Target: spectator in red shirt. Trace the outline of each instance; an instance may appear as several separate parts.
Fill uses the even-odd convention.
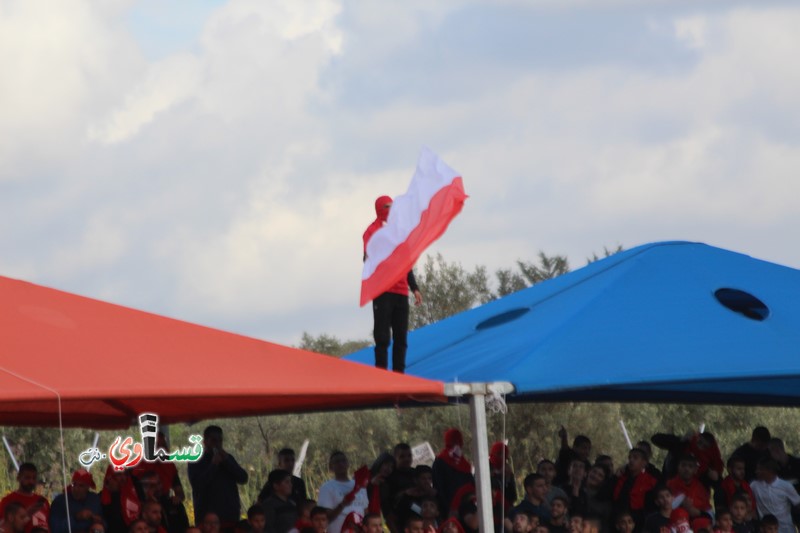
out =
[[[690,522],[693,530],[708,529],[711,524],[711,504],[709,491],[698,478],[698,462],[694,456],[687,454],[680,457],[678,464],[678,475],[666,482],[674,497],[684,496],[680,505],[689,514]]]
[[[31,463],[24,463],[20,465],[17,476],[18,486],[17,490],[10,493],[3,498],[0,502],[0,516],[4,515],[4,511],[6,506],[13,502],[19,503],[26,511],[30,519],[27,523],[25,531],[29,532],[35,527],[40,527],[49,530],[49,521],[50,505],[47,499],[35,493],[38,482],[38,471],[35,465]]]

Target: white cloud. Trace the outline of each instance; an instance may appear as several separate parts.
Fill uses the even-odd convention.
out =
[[[702,49],[706,43],[706,20],[704,17],[696,16],[697,17],[682,18],[675,21],[675,30],[677,38],[686,44],[689,48],[698,49]]]
[[[0,167],[2,176],[7,178],[20,168],[31,164],[31,159],[47,160],[71,156],[80,145],[81,136],[78,132],[101,111],[106,99],[106,90],[126,81],[125,76],[120,75],[120,65],[137,62],[132,41],[117,33],[120,8],[115,2],[98,6],[91,2],[60,2],[56,3],[13,1],[5,3],[0,13],[0,64],[3,68],[0,80]]]
[[[671,12],[669,6],[637,19],[670,58],[661,69],[644,60],[581,54],[581,62],[559,65],[557,49],[532,51],[553,56],[549,63],[484,53],[481,42],[465,51],[443,45],[441,36],[464,3],[409,3],[266,2],[235,0],[212,12],[191,48],[150,62],[142,56],[124,22],[125,6],[104,7],[94,3],[49,4],[46,10],[24,1],[0,12],[0,184],[15,185],[0,195],[0,270],[72,290],[285,342],[296,342],[303,330],[363,338],[369,329],[369,313],[356,307],[360,278],[361,234],[374,215],[371,204],[377,195],[403,193],[421,145],[429,144],[463,175],[470,200],[447,234],[432,248],[453,260],[495,268],[533,257],[538,250],[569,254],[574,266],[601,247],[678,237],[702,240],[797,265],[800,257],[779,238],[800,222],[794,201],[800,191],[794,176],[799,160],[800,66],[793,58],[799,43],[800,10],[689,5]],[[555,17],[580,16],[584,5],[576,0]],[[497,5],[474,2],[468,8],[491,13]],[[537,9],[527,16],[548,17],[548,10]],[[611,2],[612,9],[626,10],[626,2]]]
[[[155,63],[148,68],[143,80],[127,94],[121,107],[113,111],[108,119],[104,120],[102,126],[89,126],[88,136],[90,140],[106,143],[114,143],[126,140],[135,135],[159,113],[184,102],[192,96],[202,77],[201,66],[196,58],[187,54],[180,54]]]

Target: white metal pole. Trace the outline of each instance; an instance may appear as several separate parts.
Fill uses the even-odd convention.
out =
[[[301,447],[300,452],[294,467],[293,475],[299,477],[300,477],[304,461],[306,457],[307,451],[310,441],[309,439],[305,439]]]
[[[495,394],[508,394],[514,391],[513,384],[506,382],[495,382],[491,383],[445,383],[445,395],[454,397],[466,395],[470,395],[470,413],[472,436],[473,461],[475,468],[475,481],[480,533],[494,533],[489,457],[487,424],[486,419],[486,406],[485,397],[487,393]]]
[[[18,472],[19,470],[19,464],[6,437],[4,434],[2,438],[6,449],[14,465],[16,471]]]
[[[627,444],[629,448],[629,449],[633,449],[633,445],[625,425],[623,420],[621,419],[620,418],[619,422]]]
[[[485,403],[485,391],[478,391],[473,389],[470,399],[470,407],[473,448],[473,459],[475,466],[475,479],[479,524],[479,532],[484,533],[493,533],[494,529],[492,504],[488,442]]]

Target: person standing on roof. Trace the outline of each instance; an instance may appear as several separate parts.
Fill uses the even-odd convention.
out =
[[[409,292],[413,293],[416,305],[421,305],[423,299],[412,270],[411,270],[386,291],[373,300],[374,333],[375,349],[375,367],[387,369],[388,363],[388,346],[392,340],[392,371],[400,373],[405,373],[405,359],[407,347],[407,337],[409,314]],[[367,245],[370,239],[387,221],[392,204],[392,198],[388,196],[380,196],[375,203],[376,219],[369,225],[363,235],[364,251],[364,260],[367,260]]]

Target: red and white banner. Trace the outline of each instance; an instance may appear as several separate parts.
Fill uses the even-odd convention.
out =
[[[386,224],[374,233],[367,244],[362,280],[360,306],[364,305],[384,292],[407,274],[424,250],[444,233],[452,219],[461,211],[466,198],[461,177],[428,148],[423,148],[418,161],[416,170],[407,192],[394,199]]]

